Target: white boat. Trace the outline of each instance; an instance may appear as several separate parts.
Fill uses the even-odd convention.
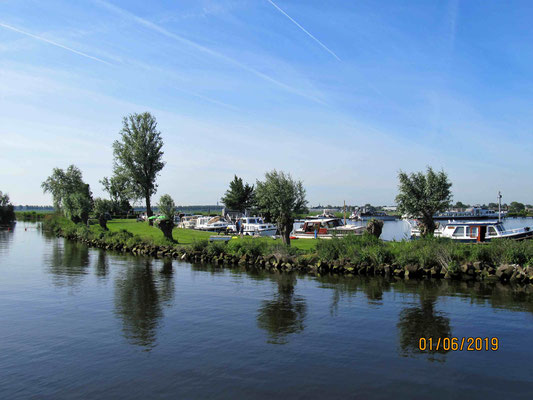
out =
[[[350,215],[349,219],[357,221],[368,221],[372,219],[387,221],[392,221],[397,219],[397,217],[389,215],[382,211],[377,211],[373,209],[370,209],[366,207],[359,207]]]
[[[456,221],[465,220],[476,220],[494,219],[498,218],[498,213],[499,212],[479,207],[472,207],[463,212],[457,211],[449,211],[441,213],[435,214],[433,217],[434,220],[452,220]]]
[[[495,221],[449,221],[446,223],[441,223],[433,234],[438,237],[447,238],[461,242],[487,242],[493,239],[504,239],[523,240],[533,238],[533,228],[527,227],[505,230],[501,222]],[[413,237],[420,237],[420,229],[412,226],[411,233]]]
[[[206,217],[198,217],[196,224],[195,229],[199,230],[210,231],[214,231],[219,232],[227,230],[230,224],[220,216],[211,217],[210,215]]]
[[[335,236],[340,236],[350,234],[361,235],[366,231],[366,226],[346,225],[344,224],[341,218],[319,218],[321,219],[312,218],[310,219],[306,219],[301,228],[295,230],[291,236],[298,238],[307,238],[311,239],[315,238],[331,238]]]
[[[243,234],[253,236],[274,236],[277,232],[277,227],[275,224],[269,223],[264,222],[263,218],[254,216],[255,217],[244,217],[240,219],[240,220],[243,225]],[[236,231],[235,225],[231,225],[230,228],[234,233],[240,233]]]
[[[197,220],[199,216],[197,215],[186,215],[181,217],[177,227],[181,228],[190,229],[194,229],[196,226]]]

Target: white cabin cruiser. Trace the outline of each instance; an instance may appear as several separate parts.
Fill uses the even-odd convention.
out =
[[[529,227],[525,227],[516,229],[505,230],[501,222],[495,221],[450,221],[441,224],[434,233],[434,236],[446,238],[463,242],[487,242],[493,239],[504,239],[523,240],[533,238],[533,228]],[[413,237],[420,237],[420,229],[412,226],[411,233]]]
[[[180,218],[180,220],[178,224],[178,228],[193,229],[196,227],[197,219],[200,217],[197,215],[185,215]]]
[[[275,224],[269,223],[264,222],[263,218],[254,216],[255,217],[244,217],[239,220],[243,225],[243,235],[260,236],[274,236],[277,232],[277,227]],[[231,225],[230,227],[234,232],[239,233],[236,229],[235,225]]]
[[[220,216],[212,217],[208,216],[206,217],[198,217],[196,224],[195,229],[199,230],[210,231],[214,231],[219,232],[224,231],[231,225]]]
[[[316,238],[331,238],[335,236],[339,236],[349,234],[361,235],[366,231],[366,226],[346,225],[344,224],[341,218],[329,218],[317,219],[313,218],[311,219],[306,219],[301,228],[295,230],[291,236],[298,238],[307,238],[311,239]]]

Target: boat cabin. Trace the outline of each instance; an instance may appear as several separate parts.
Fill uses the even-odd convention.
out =
[[[305,233],[309,233],[314,234],[315,230],[318,231],[318,234],[326,234],[328,231],[328,229],[333,229],[338,227],[345,226],[344,225],[341,219],[333,218],[331,219],[325,219],[309,220],[304,223],[302,230]]]
[[[497,222],[464,222],[462,223],[457,223],[449,224],[443,229],[442,236],[462,241],[481,242],[492,239],[493,238],[500,237],[504,231],[502,225]]]

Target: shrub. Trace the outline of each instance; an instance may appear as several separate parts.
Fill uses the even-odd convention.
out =
[[[191,245],[191,247],[193,251],[204,251],[204,249],[206,249],[209,244],[208,240],[204,239],[200,239],[202,240],[194,240]]]

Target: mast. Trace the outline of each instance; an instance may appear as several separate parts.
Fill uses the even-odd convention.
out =
[[[346,203],[344,199],[344,205],[343,209],[344,213],[344,225],[346,225]]]
[[[500,190],[498,193],[498,222],[501,222],[501,200],[502,196]]]

